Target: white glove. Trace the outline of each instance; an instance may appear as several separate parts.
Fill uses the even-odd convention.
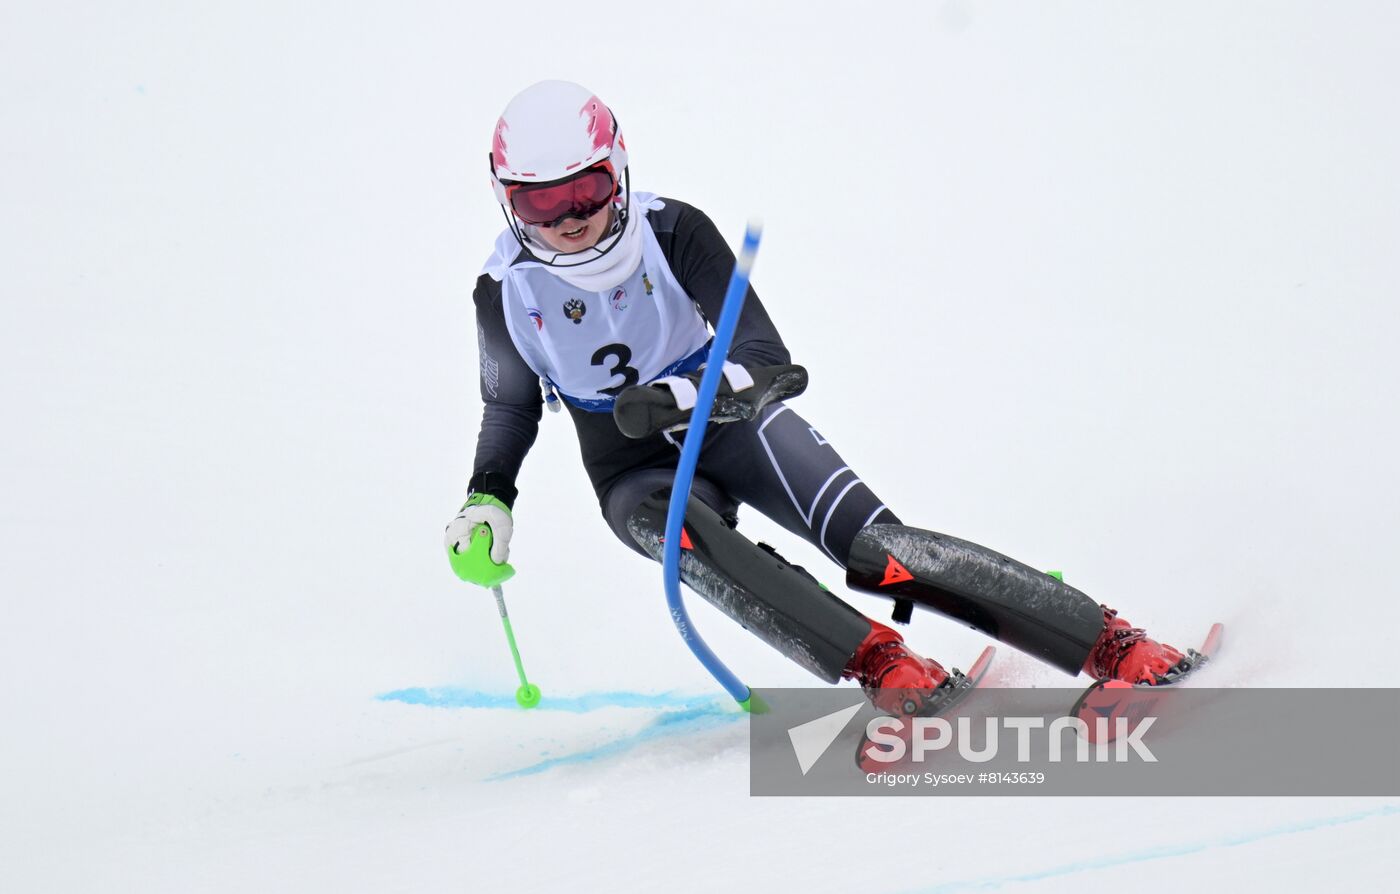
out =
[[[509,555],[509,542],[514,528],[510,509],[498,499],[487,494],[478,493],[470,496],[466,504],[445,529],[445,544],[448,550],[455,553],[464,551],[469,547],[473,530],[480,524],[488,524],[492,533],[491,560],[498,564],[506,563]]]

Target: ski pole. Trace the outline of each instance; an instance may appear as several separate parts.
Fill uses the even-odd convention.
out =
[[[746,230],[742,247],[731,275],[705,369],[703,373],[678,464],[668,508],[663,555],[663,571],[666,596],[673,620],[682,638],[703,665],[745,711],[755,710],[750,689],[721,662],[696,631],[682,600],[679,585],[680,548],[683,520],[712,405],[717,393],[724,366],[747,294],[749,278],[761,235],[761,225],[751,221]]]
[[[520,683],[515,696],[518,705],[523,708],[532,708],[539,704],[541,697],[540,688],[528,682],[505,604],[502,587],[498,585],[492,588]]]
[[[523,708],[531,708],[540,704],[541,694],[539,688],[528,682],[507,610],[501,585],[514,576],[514,569],[509,563],[496,563],[489,558],[493,535],[488,524],[480,524],[474,528],[468,549],[460,553],[449,550],[449,559],[454,570],[461,579],[489,587],[495,596],[500,616],[520,684],[515,694],[516,703]]]

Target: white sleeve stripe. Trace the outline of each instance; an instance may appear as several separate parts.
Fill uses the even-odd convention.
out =
[[[726,361],[723,367],[723,374],[734,392],[739,392],[754,386],[754,381],[746,369],[739,364]]]
[[[659,379],[651,384],[663,385],[669,388],[675,399],[677,406],[680,410],[690,410],[694,408],[699,394],[692,382],[684,377],[676,376],[670,376]]]

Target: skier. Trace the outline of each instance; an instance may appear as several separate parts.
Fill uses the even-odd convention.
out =
[[[508,559],[518,472],[536,437],[543,404],[566,406],[577,431],[583,461],[608,524],[626,546],[659,562],[669,493],[690,408],[735,257],[710,220],[690,204],[631,189],[627,149],[615,115],[593,93],[574,83],[544,80],[512,98],[496,124],[489,156],[491,183],[507,223],[474,289],[484,410],[466,504],[446,528],[446,549],[464,553],[478,525],[491,528],[490,563]],[[806,370],[790,363],[789,351],[751,289],[732,345],[712,424],[707,432],[685,518],[681,572],[686,584],[773,647],[829,683],[854,678],[877,708],[895,714],[933,713],[954,682],[940,663],[914,653],[897,630],[863,616],[769,546],[751,542],[737,531],[739,503],[748,505],[819,547],[847,572],[848,586],[894,598],[894,621],[907,622],[915,603],[953,618],[1071,673],[1148,684],[1167,682],[1191,661],[1062,581],[976,544],[904,525],[813,426],[783,401],[806,388]],[[492,569],[466,573],[484,585]]]

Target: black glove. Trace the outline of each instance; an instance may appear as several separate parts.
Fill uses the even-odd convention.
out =
[[[629,438],[642,438],[660,433],[681,430],[688,426],[696,400],[701,373],[693,372],[627,388],[619,394],[614,404],[613,415],[619,430]],[[804,367],[792,364],[749,368],[726,362],[723,376],[711,411],[710,422],[751,421],[769,403],[801,394],[807,386],[808,376]]]

